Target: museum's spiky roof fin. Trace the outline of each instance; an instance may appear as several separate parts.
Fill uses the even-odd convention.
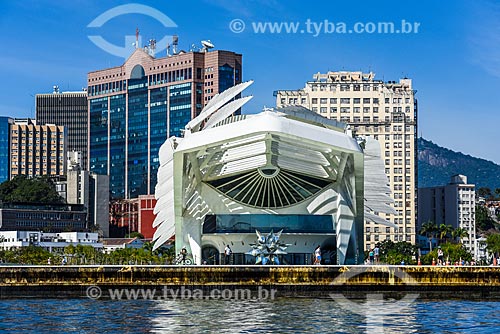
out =
[[[331,119],[326,118],[302,106],[285,106],[287,107],[278,108],[274,109],[278,112],[285,113],[287,118],[293,119],[312,124],[319,126],[325,127],[333,130],[340,131],[344,132],[349,126],[345,123],[341,122]]]
[[[364,181],[365,219],[369,220],[375,223],[392,227],[396,227],[396,225],[378,216],[376,213],[382,213],[397,214],[393,207],[389,205],[395,201],[390,197],[391,191],[389,185],[389,181],[385,172],[385,167],[381,155],[380,143],[375,139],[371,137],[363,137],[364,147]]]

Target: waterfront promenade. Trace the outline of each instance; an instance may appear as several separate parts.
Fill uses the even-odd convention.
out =
[[[168,286],[173,288],[186,287],[206,290],[242,288],[255,289],[262,287],[276,289],[280,297],[328,297],[330,293],[342,293],[347,296],[360,297],[369,293],[383,293],[395,297],[410,293],[418,293],[421,298],[456,298],[500,300],[500,267],[462,266],[389,266],[385,265],[373,266],[138,266],[113,266],[92,265],[88,266],[0,266],[0,298],[36,297],[51,298],[84,297],[89,286],[96,286],[108,288],[127,288]]]

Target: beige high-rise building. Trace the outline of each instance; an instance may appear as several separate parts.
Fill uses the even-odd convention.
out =
[[[56,176],[61,176],[65,175],[66,169],[66,152],[67,140],[64,127],[49,124],[45,125],[37,125],[30,119],[24,120],[16,120],[10,127],[10,178],[20,175],[25,175],[30,177],[43,175]]]
[[[385,171],[388,177],[394,200],[394,205],[397,215],[379,215],[399,226],[395,229],[365,221],[365,250],[374,247],[377,242],[389,239],[393,241],[407,241],[414,244],[416,240],[417,176],[416,147],[417,123],[417,102],[411,79],[406,78],[395,81],[376,80],[373,72],[368,73],[343,71],[314,74],[312,81],[307,82],[303,89],[293,90],[280,90],[275,92],[277,107],[292,105],[301,105],[323,116],[350,124],[354,134],[372,136],[380,142],[382,156],[385,162]]]

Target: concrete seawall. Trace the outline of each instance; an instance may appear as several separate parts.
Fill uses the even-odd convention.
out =
[[[330,293],[341,293],[347,296],[361,298],[368,293],[379,293],[396,298],[409,293],[417,293],[422,298],[450,298],[489,299],[500,300],[500,267],[482,267],[386,266],[379,266],[0,266],[0,298],[28,298],[32,297],[51,298],[85,297],[87,288],[91,286],[99,286],[103,291],[103,297],[109,297],[105,292],[111,288],[154,288],[161,287],[178,288],[182,286],[207,291],[214,289],[233,289],[238,288],[257,289],[259,286],[277,290],[277,296],[312,297],[328,297]]]

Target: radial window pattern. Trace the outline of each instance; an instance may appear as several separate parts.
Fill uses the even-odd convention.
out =
[[[330,181],[315,178],[288,171],[274,167],[263,167],[250,172],[207,182],[207,183],[234,200],[254,207],[271,208],[277,208],[289,206],[302,201],[312,196],[331,183]]]

